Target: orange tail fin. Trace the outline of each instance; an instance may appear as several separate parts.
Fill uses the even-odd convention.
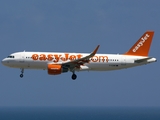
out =
[[[152,40],[154,33],[154,31],[146,31],[138,41],[131,47],[129,51],[124,54],[124,55],[128,55],[143,56],[148,56],[148,55],[150,48]]]

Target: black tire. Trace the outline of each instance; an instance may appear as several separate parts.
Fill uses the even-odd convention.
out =
[[[72,75],[72,80],[75,80],[77,77],[77,75],[75,74]]]
[[[20,74],[20,77],[23,78],[23,74]]]

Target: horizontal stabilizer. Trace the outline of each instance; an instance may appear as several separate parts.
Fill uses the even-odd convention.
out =
[[[145,58],[141,59],[135,60],[135,63],[141,63],[147,61],[148,59],[152,59],[150,58]]]
[[[145,58],[133,61],[136,63],[149,62],[154,62],[158,61],[154,58],[151,57]]]

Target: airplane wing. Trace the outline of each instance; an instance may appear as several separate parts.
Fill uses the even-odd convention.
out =
[[[83,57],[79,59],[74,60],[63,63],[62,64],[63,67],[66,67],[70,69],[71,71],[77,68],[80,68],[80,65],[82,65],[86,63],[89,63],[90,60],[89,59],[94,56],[97,52],[100,45],[98,45],[94,51],[90,54],[87,56]]]

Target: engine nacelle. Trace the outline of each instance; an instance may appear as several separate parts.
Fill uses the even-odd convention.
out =
[[[62,65],[58,64],[48,64],[48,74],[52,75],[56,75],[60,74],[64,72],[68,72],[68,68],[63,68]]]

